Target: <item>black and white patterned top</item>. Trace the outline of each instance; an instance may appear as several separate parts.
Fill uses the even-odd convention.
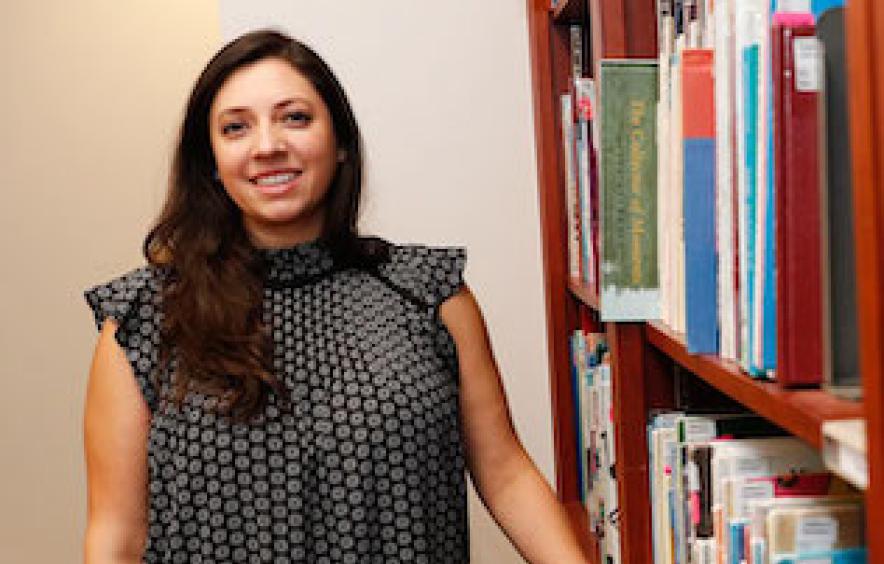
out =
[[[148,447],[149,484],[148,537],[143,562],[198,563],[461,563],[469,560],[465,476],[458,407],[459,378],[454,341],[438,317],[438,306],[461,286],[465,249],[418,246],[391,246],[391,260],[372,272],[336,267],[330,253],[316,241],[285,249],[261,250],[269,264],[263,311],[275,344],[275,370],[292,395],[292,408],[284,411],[272,393],[263,414],[253,423],[235,424],[206,410],[216,400],[191,392],[181,410],[164,401],[167,379],[156,389],[150,378],[158,363],[162,270],[147,265],[85,293],[99,326],[109,316],[121,325],[115,337],[131,362],[138,385],[152,413]]]

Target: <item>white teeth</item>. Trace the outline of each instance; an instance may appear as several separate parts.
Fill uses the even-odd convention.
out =
[[[264,186],[280,184],[290,182],[298,176],[298,173],[283,173],[274,175],[256,178],[255,183]]]

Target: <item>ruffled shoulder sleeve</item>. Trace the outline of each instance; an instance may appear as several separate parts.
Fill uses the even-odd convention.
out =
[[[84,291],[85,298],[92,311],[96,326],[100,330],[106,318],[114,319],[118,326],[115,338],[127,356],[145,400],[152,412],[156,409],[158,397],[152,377],[158,366],[161,321],[162,316],[160,301],[163,271],[154,266],[143,266],[110,281]]]
[[[381,266],[381,274],[387,277],[390,281],[422,303],[435,310],[447,299],[457,292],[464,284],[464,269],[466,261],[466,249],[462,247],[434,247],[422,245],[395,245],[390,248],[390,261]]]

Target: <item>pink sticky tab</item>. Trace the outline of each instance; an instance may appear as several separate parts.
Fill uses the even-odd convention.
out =
[[[700,497],[699,492],[692,492],[690,495],[690,507],[691,521],[694,526],[698,526],[700,523],[700,512],[701,514]]]
[[[815,23],[813,13],[791,12],[776,12],[772,18],[772,24],[776,26],[788,27],[801,26],[811,26]]]

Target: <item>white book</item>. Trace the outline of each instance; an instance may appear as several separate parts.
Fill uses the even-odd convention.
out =
[[[676,441],[676,433],[674,427],[663,427],[652,432],[654,466],[652,470],[652,527],[654,539],[655,564],[673,564],[672,542],[673,534],[671,523],[671,510],[669,494],[671,487],[671,471],[674,466],[674,445]]]
[[[717,230],[716,234],[718,247],[718,295],[721,356],[729,360],[737,360],[737,338],[735,324],[734,252],[735,244],[733,233],[733,157],[734,153],[732,119],[732,81],[733,65],[732,34],[732,0],[717,0],[711,20],[715,22],[715,55],[714,60],[715,72],[716,128],[716,166]]]
[[[673,22],[671,17],[664,17],[660,24],[659,95],[657,115],[658,185],[658,199],[657,206],[658,214],[657,231],[659,274],[661,293],[661,319],[667,326],[673,326],[674,321],[673,306],[673,294],[670,255],[672,251],[671,234],[672,230],[670,218],[671,214],[670,159],[670,123],[671,119],[670,88],[670,62],[671,52],[669,47],[672,42]]]
[[[768,553],[769,561],[774,562],[778,556],[806,552],[826,551],[834,549],[858,548],[864,545],[864,514],[862,505],[858,503],[847,503],[806,507],[773,506],[767,514]]]
[[[748,344],[749,330],[748,321],[749,317],[748,286],[749,282],[748,271],[748,254],[749,250],[747,208],[746,204],[748,193],[748,177],[745,164],[747,155],[745,117],[744,67],[742,63],[742,54],[744,49],[750,42],[753,36],[749,14],[749,2],[744,0],[733,3],[734,15],[734,32],[733,47],[734,51],[733,98],[735,106],[734,125],[736,132],[738,171],[737,178],[738,206],[737,215],[738,221],[739,277],[740,283],[738,328],[740,345],[739,358],[741,365],[745,368],[749,366],[749,353]]]
[[[560,101],[562,137],[562,146],[564,155],[566,188],[566,197],[568,237],[569,276],[573,278],[580,278],[580,231],[578,226],[580,219],[577,202],[578,196],[577,179],[575,167],[575,155],[574,116],[572,96],[568,94],[561,94]]]
[[[750,0],[754,5],[751,9],[752,26],[759,49],[758,80],[757,142],[756,151],[757,166],[756,173],[756,231],[757,235],[755,258],[755,297],[752,317],[754,325],[753,364],[757,367],[764,367],[764,314],[766,270],[765,250],[775,234],[767,232],[767,216],[774,211],[768,208],[768,173],[769,117],[768,113],[772,103],[770,88],[770,21],[769,0]]]
[[[779,497],[766,500],[750,501],[748,505],[749,523],[749,545],[746,550],[752,552],[752,564],[763,564],[768,561],[767,522],[767,517],[772,508],[816,507],[862,503],[862,497],[858,495],[827,495],[822,496]]]
[[[592,227],[593,219],[591,201],[591,152],[593,148],[590,138],[591,134],[591,113],[585,108],[589,106],[593,110],[591,92],[593,88],[591,79],[580,78],[575,80],[575,89],[577,104],[577,114],[578,118],[576,135],[577,143],[577,184],[579,193],[581,245],[584,266],[581,278],[589,285],[594,285],[597,271],[597,259],[593,248]]]
[[[806,473],[825,471],[824,465],[817,451],[802,441],[794,437],[776,437],[770,438],[723,440],[713,441],[712,468],[712,511],[718,551],[727,553],[728,543],[727,527],[731,521],[739,518],[731,504],[732,497],[727,495],[734,484],[734,479],[760,477],[798,472]]]
[[[671,91],[670,96],[672,113],[670,123],[671,140],[670,145],[670,178],[669,183],[671,199],[671,224],[673,237],[671,270],[670,274],[673,284],[674,320],[672,327],[676,332],[684,333],[686,329],[685,294],[685,277],[683,191],[684,166],[683,133],[682,117],[683,113],[681,74],[681,60],[686,41],[683,33],[677,38],[670,74]]]
[[[852,420],[825,421],[822,426],[823,442],[822,454],[827,467],[834,473],[848,481],[856,487],[864,490],[868,485],[869,473],[867,455],[867,447],[866,424],[864,419],[850,419]]]

